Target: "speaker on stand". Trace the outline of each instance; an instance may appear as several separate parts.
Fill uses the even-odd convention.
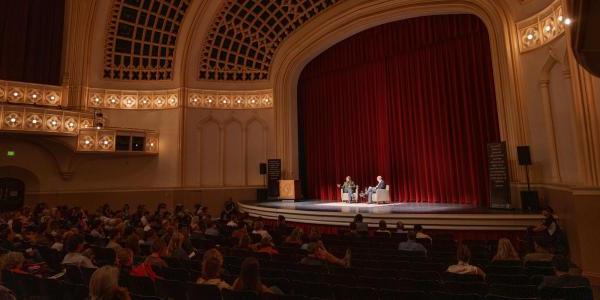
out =
[[[257,189],[257,201],[260,202],[266,202],[268,199],[268,189],[266,188],[261,188]],[[259,166],[259,172],[263,177],[264,182],[264,186],[266,187],[267,169],[267,164],[265,163],[260,163]]]
[[[520,166],[525,166],[527,186],[527,191],[520,191],[521,200],[521,204],[522,210],[533,212],[539,211],[539,199],[537,191],[532,191],[530,184],[529,167],[532,163],[531,159],[530,146],[517,146],[517,150],[518,162]]]

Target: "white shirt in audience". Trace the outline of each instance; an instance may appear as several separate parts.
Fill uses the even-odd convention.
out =
[[[447,269],[447,272],[457,274],[469,274],[485,276],[485,273],[480,269],[476,266],[471,265],[467,262],[459,261],[457,264],[449,266]]]
[[[257,234],[259,235],[263,238],[267,237],[271,237],[271,235],[267,232],[269,231],[267,231],[263,229],[264,230],[253,230],[252,232],[253,234]]]
[[[199,284],[215,285],[216,286],[220,289],[232,289],[232,287],[226,282],[218,278],[215,278],[206,280],[202,278],[199,278],[196,283]]]
[[[66,255],[62,262],[62,264],[75,265],[79,267],[90,268],[96,268],[96,267],[88,257],[86,257],[80,253],[76,252],[72,252],[67,254]]]

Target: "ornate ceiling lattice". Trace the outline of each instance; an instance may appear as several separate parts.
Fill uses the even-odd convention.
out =
[[[199,78],[206,80],[262,80],[268,78],[269,70],[274,54],[278,47],[285,38],[304,23],[340,0],[228,0],[215,20],[206,40],[202,55]]]
[[[173,67],[176,39],[187,8],[192,0],[114,0],[111,13],[111,17],[108,23],[105,48],[104,78],[128,80],[170,80],[173,76]]]

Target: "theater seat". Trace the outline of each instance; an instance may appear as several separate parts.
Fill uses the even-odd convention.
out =
[[[389,192],[390,188],[389,184],[388,186],[387,184],[385,189],[378,189],[375,194],[372,195],[372,200],[373,202],[378,204],[389,203],[391,202]]]
[[[488,291],[491,294],[503,296],[507,297],[522,298],[538,298],[538,290],[537,286],[531,285],[517,285],[495,284],[491,284]]]
[[[236,291],[224,289],[221,291],[222,295],[222,299],[225,300],[256,300],[260,299],[260,298],[257,293],[249,291]]]
[[[383,289],[378,292],[380,300],[429,300],[428,296],[425,292],[421,291],[403,291],[395,290]]]
[[[482,300],[483,298],[482,296],[475,294],[462,294],[446,292],[433,292],[432,291],[430,300]]]
[[[218,287],[214,285],[201,284],[189,283],[187,286],[187,293],[188,299],[221,299],[221,293]]]

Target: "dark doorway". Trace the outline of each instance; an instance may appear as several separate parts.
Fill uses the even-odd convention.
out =
[[[0,179],[0,210],[5,211],[17,210],[22,208],[24,203],[25,191],[25,186],[24,182],[15,178],[5,177]]]

